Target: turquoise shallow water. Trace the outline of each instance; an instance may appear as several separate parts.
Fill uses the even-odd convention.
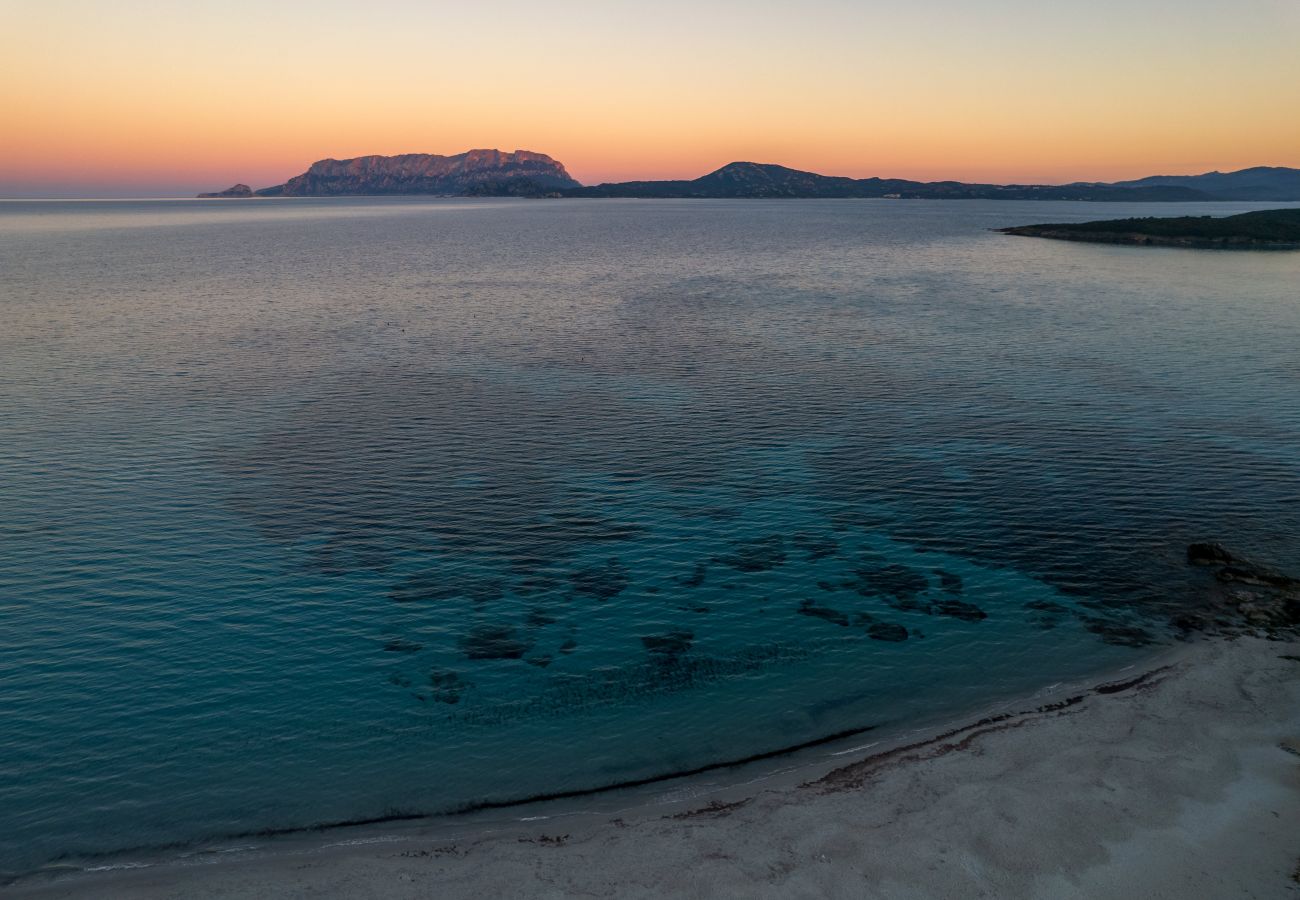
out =
[[[1057,243],[990,234],[999,225],[1135,214],[1244,211],[1250,204],[1188,206],[856,201],[790,202],[333,200],[329,201],[0,203],[0,799],[0,870],[18,872],[60,858],[404,812],[431,812],[643,778],[778,749],[846,730],[943,715],[1122,663],[1172,638],[1167,622],[1201,587],[1181,561],[1186,542],[1209,537],[1285,569],[1300,558],[1300,254],[1222,253]]]

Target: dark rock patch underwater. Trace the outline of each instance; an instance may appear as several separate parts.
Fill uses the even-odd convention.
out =
[[[616,558],[611,558],[602,564],[577,570],[570,574],[569,578],[574,594],[592,597],[601,602],[617,597],[630,585],[630,576],[625,566]]]
[[[740,541],[733,544],[731,551],[717,558],[717,562],[742,572],[751,573],[767,571],[783,564],[787,558],[784,539],[780,534]]]
[[[460,647],[466,658],[473,660],[487,660],[520,659],[532,648],[532,641],[521,637],[513,627],[506,625],[481,625],[473,628],[459,640]]]

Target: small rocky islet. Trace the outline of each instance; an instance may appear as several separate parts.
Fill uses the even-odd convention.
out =
[[[221,191],[200,193],[196,196],[200,199],[248,199],[256,196],[251,187],[246,184],[240,183]]]

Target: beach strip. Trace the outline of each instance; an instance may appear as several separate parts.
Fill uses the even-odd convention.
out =
[[[525,897],[770,897],[1229,898],[1300,895],[1300,642],[1246,638],[1201,640],[1148,666],[1040,704],[881,744],[860,739],[783,779],[738,777],[724,793],[693,789],[692,778],[614,815],[553,816],[545,808],[520,810],[511,828],[367,832],[262,846],[254,853],[211,853],[145,866],[27,878],[0,891],[14,898]]]

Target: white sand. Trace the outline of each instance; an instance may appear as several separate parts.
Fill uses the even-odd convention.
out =
[[[900,748],[876,747],[840,756],[780,785],[770,780],[743,787],[744,771],[719,799],[643,804],[623,813],[516,824],[513,831],[466,830],[455,839],[430,828],[372,830],[272,845],[252,854],[228,854],[131,870],[82,874],[12,885],[4,896],[40,898],[363,898],[648,897],[1043,898],[1300,898],[1300,661],[1300,645],[1245,639],[1194,645],[1136,686],[1108,693],[1089,692],[1075,704],[975,725]],[[383,833],[391,841],[327,848],[323,844]],[[711,812],[697,812],[721,800],[739,805]],[[690,796],[691,779],[674,788]]]

